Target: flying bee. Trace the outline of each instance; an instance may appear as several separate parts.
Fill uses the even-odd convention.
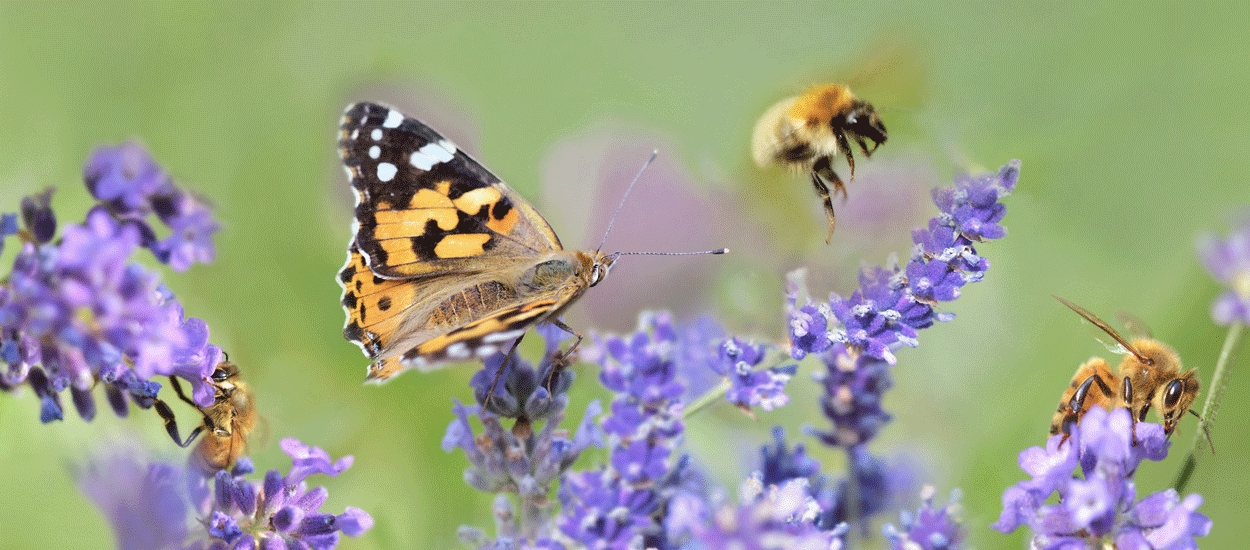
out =
[[[211,384],[214,389],[214,403],[207,407],[201,407],[185,395],[181,386],[175,377],[170,377],[171,384],[180,399],[196,408],[202,416],[202,423],[193,430],[185,440],[181,439],[173,412],[163,401],[156,400],[154,404],[158,412],[165,422],[166,430],[175,443],[184,448],[189,446],[199,437],[199,442],[192,454],[191,461],[207,476],[228,468],[245,452],[247,438],[255,427],[258,419],[252,392],[248,386],[239,380],[239,368],[227,359],[217,365],[211,376]]]
[[[1135,422],[1144,422],[1148,411],[1154,408],[1162,420],[1165,434],[1170,437],[1177,423],[1186,411],[1199,418],[1213,453],[1214,447],[1201,416],[1190,408],[1201,387],[1194,368],[1183,372],[1180,357],[1173,348],[1159,341],[1146,337],[1129,342],[1105,322],[1087,310],[1065,299],[1055,296],[1062,303],[1112,337],[1126,351],[1116,375],[1112,374],[1108,363],[1100,357],[1093,357],[1078,367],[1069,388],[1064,392],[1050,426],[1051,435],[1063,433],[1066,441],[1072,424],[1078,422],[1083,415],[1097,404],[1110,411],[1118,407],[1126,408]]]
[[[758,166],[764,167],[772,163],[782,164],[797,172],[807,172],[818,196],[822,199],[829,226],[826,242],[830,241],[835,227],[835,215],[828,185],[833,185],[835,195],[840,192],[845,200],[847,195],[844,183],[832,168],[832,162],[839,153],[846,157],[853,181],[856,163],[848,140],[854,140],[867,158],[889,137],[882,120],[871,104],[860,99],[845,84],[827,84],[810,88],[798,96],[787,98],[769,108],[756,124],[752,140],[753,158]],[[873,142],[870,150],[867,141]]]

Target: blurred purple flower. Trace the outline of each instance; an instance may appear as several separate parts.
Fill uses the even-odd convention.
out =
[[[960,494],[958,490],[953,491],[946,506],[938,508],[933,505],[935,490],[932,486],[926,486],[922,491],[922,503],[919,509],[913,514],[907,511],[900,512],[900,528],[888,523],[882,531],[890,541],[892,550],[953,550],[961,547],[966,534],[959,515],[962,508],[959,504]]]
[[[674,497],[670,505],[671,512],[666,519],[666,528],[672,540],[685,542],[684,548],[739,550],[838,550],[843,548],[842,537],[848,528],[845,523],[830,531],[817,527],[815,519],[822,509],[810,495],[805,478],[794,478],[777,485],[764,485],[757,473],[742,484],[740,491],[741,503],[737,506],[714,499],[710,502],[699,496],[681,492]]]
[[[1020,467],[1034,479],[1019,482],[1005,491],[1002,498],[1003,510],[998,521],[991,527],[1008,534],[1023,524],[1033,531],[1032,548],[1093,547],[1114,544],[1117,548],[1184,549],[1197,548],[1194,537],[1206,535],[1211,526],[1210,520],[1195,511],[1202,498],[1193,494],[1182,502],[1172,489],[1136,500],[1135,472],[1142,459],[1163,460],[1169,446],[1161,425],[1142,422],[1134,424],[1127,410],[1119,408],[1109,413],[1100,407],[1092,407],[1074,427],[1068,440],[1062,434],[1049,437],[1046,449],[1030,448],[1019,454]],[[1057,503],[1045,504],[1053,493],[1060,495]],[[1079,466],[1083,477],[1074,476],[1073,471]]]
[[[58,393],[69,389],[79,415],[90,420],[96,409],[90,390],[97,380],[103,382],[113,410],[120,415],[126,414],[126,394],[142,407],[150,406],[160,385],[147,379],[158,376],[180,376],[191,383],[193,399],[203,407],[214,402],[208,377],[222,357],[220,349],[208,343],[208,328],[200,319],[185,319],[181,308],[155,272],[131,261],[138,247],[153,245],[153,233],[144,218],[152,211],[152,201],[160,197],[190,197],[172,186],[164,172],[137,145],[125,144],[119,147],[97,149],[83,171],[89,191],[103,203],[88,211],[84,223],[63,226],[60,241],[54,241],[57,219],[51,208],[51,189],[22,201],[22,216],[27,230],[17,233],[24,241],[0,287],[0,387],[7,390],[28,382],[41,400],[41,417],[45,422],[63,417]],[[195,210],[197,223],[215,225],[206,208]],[[4,224],[5,235],[11,234],[12,216]],[[201,250],[196,258],[212,259]]]
[[[1219,296],[1212,306],[1211,315],[1216,324],[1226,326],[1236,322],[1250,326],[1250,214],[1223,240],[1212,234],[1201,236],[1197,246],[1201,260],[1213,277],[1230,288]]]
[[[287,438],[281,446],[296,462],[285,478],[278,470],[270,470],[259,485],[244,478],[254,472],[250,459],[242,458],[231,472],[219,471],[214,478],[206,479],[196,470],[159,462],[150,463],[133,455],[135,445],[89,465],[80,473],[81,488],[105,513],[113,524],[120,548],[131,549],[234,548],[295,548],[328,549],[337,546],[340,533],[358,537],[373,526],[373,518],[360,509],[349,507],[340,515],[319,512],[329,493],[322,487],[308,489],[303,479],[310,471],[309,461],[319,464],[310,469],[330,475],[341,473],[346,466],[332,468],[326,452]],[[350,464],[350,457],[343,457],[336,465]]]

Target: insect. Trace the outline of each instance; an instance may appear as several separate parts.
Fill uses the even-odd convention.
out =
[[[214,392],[214,403],[207,407],[200,407],[184,393],[181,385],[175,377],[170,377],[171,384],[180,399],[196,408],[203,417],[202,423],[189,434],[185,441],[181,439],[173,412],[163,401],[155,400],[154,405],[165,422],[166,430],[175,443],[184,448],[189,446],[199,437],[199,443],[193,452],[191,460],[202,471],[209,475],[228,468],[245,452],[247,439],[257,424],[258,416],[250,388],[239,380],[239,368],[233,363],[227,360],[218,364],[210,377]]]
[[[1172,347],[1151,338],[1139,338],[1130,342],[1097,316],[1068,300],[1055,296],[1062,303],[1112,337],[1126,352],[1114,376],[1107,361],[1094,356],[1079,367],[1073,377],[1070,387],[1064,392],[1050,426],[1051,435],[1063,433],[1066,439],[1072,424],[1077,422],[1092,406],[1099,405],[1109,411],[1120,406],[1128,410],[1135,422],[1144,422],[1149,409],[1155,409],[1163,421],[1165,435],[1170,436],[1180,418],[1187,411],[1202,420],[1201,416],[1190,408],[1201,387],[1194,368],[1183,372],[1180,357]]]
[[[589,289],[603,280],[621,253],[565,250],[547,221],[522,196],[436,131],[392,108],[370,103],[350,105],[342,118],[339,146],[341,158],[356,196],[354,235],[349,244],[347,262],[338,275],[346,317],[344,337],[357,344],[372,361],[366,376],[368,381],[384,381],[407,369],[432,370],[451,362],[485,357],[516,343],[531,326],[548,321],[582,339],[580,334],[560,321],[558,316]]]
[[[830,242],[835,226],[835,214],[828,186],[832,184],[835,194],[840,192],[845,200],[847,194],[843,180],[832,170],[832,162],[839,153],[846,157],[852,180],[854,179],[855,163],[849,141],[854,140],[867,158],[888,138],[883,121],[871,104],[855,96],[847,85],[829,84],[810,88],[798,96],[788,98],[770,107],[758,121],[753,132],[752,149],[755,163],[762,168],[773,163],[783,164],[798,172],[808,172],[817,195],[822,199],[829,226],[826,242]],[[873,142],[870,150],[867,141]]]

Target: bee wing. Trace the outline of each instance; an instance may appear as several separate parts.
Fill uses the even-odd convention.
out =
[[[1104,321],[1092,313],[1080,306],[1056,295],[1051,295],[1079,315],[1112,337],[1123,351],[1108,346],[1109,349],[1116,353],[1131,353],[1144,363],[1148,365],[1152,362],[1139,351],[1113,328]]]

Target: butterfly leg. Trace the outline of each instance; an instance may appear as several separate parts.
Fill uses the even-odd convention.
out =
[[[549,321],[555,326],[574,336],[576,340],[567,351],[563,352],[556,351],[555,356],[552,360],[553,365],[543,385],[550,391],[556,379],[561,371],[572,362],[568,359],[572,357],[575,351],[584,338],[580,332],[567,325],[557,318]]]
[[[501,376],[515,356],[515,352],[526,334],[522,333],[513,343],[496,372],[486,396],[485,402],[489,402],[493,398],[494,390]]]
[[[841,192],[845,200],[846,193],[844,184],[831,167],[831,157],[826,156],[818,158],[812,167],[811,180],[818,196],[822,199],[829,226],[826,243],[830,242],[835,226],[836,219],[828,186],[824,182],[829,181],[834,187],[834,193]]]

